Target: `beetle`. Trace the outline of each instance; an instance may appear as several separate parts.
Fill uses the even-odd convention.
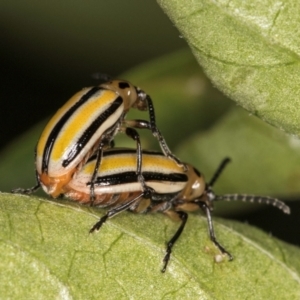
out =
[[[106,77],[102,83],[97,86],[82,89],[67,101],[54,115],[50,120],[43,131],[37,144],[35,153],[36,161],[36,173],[37,185],[28,189],[16,189],[12,192],[30,194],[42,187],[46,193],[55,198],[63,193],[63,188],[71,179],[75,172],[79,171],[82,166],[92,154],[97,154],[97,162],[94,170],[91,174],[91,199],[95,198],[93,182],[100,166],[103,149],[108,148],[113,141],[114,136],[119,132],[124,132],[137,142],[136,161],[136,171],[138,175],[137,179],[145,189],[146,187],[141,172],[141,145],[138,133],[133,128],[149,129],[158,140],[164,154],[182,166],[181,162],[172,154],[165,140],[156,125],[155,114],[151,97],[139,88],[124,80],[111,80]],[[126,113],[132,108],[149,111],[149,121],[141,120],[125,120]]]
[[[186,164],[186,172],[172,160],[157,152],[143,151],[142,174],[149,189],[143,190],[137,181],[137,175],[135,171],[135,150],[126,148],[104,150],[101,171],[97,174],[95,182],[95,196],[94,205],[100,207],[110,207],[107,213],[90,229],[90,233],[100,229],[106,220],[123,211],[139,213],[159,212],[164,213],[173,219],[179,219],[182,223],[172,238],[168,241],[163,263],[162,273],[166,270],[174,244],[182,233],[188,218],[188,212],[203,210],[207,218],[210,239],[220,251],[228,256],[229,260],[233,259],[232,255],[218,242],[215,236],[211,214],[215,200],[238,200],[270,204],[280,209],[286,214],[290,214],[290,208],[284,203],[274,198],[249,195],[230,194],[224,195],[216,195],[212,189],[215,182],[228,162],[228,158],[221,163],[210,182],[206,183],[202,174],[190,164]],[[90,181],[90,175],[93,171],[96,163],[96,157],[92,156],[82,168],[65,187],[64,196],[87,205],[91,201],[89,191]]]

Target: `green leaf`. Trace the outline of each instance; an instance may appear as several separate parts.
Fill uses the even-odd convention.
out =
[[[289,133],[300,135],[300,94],[298,84],[300,79],[299,64],[299,49],[300,33],[299,29],[300,13],[300,3],[296,1],[286,3],[275,1],[226,1],[158,0],[160,5],[177,27],[182,35],[187,41],[195,56],[215,85],[228,96],[249,111],[269,123]]]
[[[207,236],[205,219],[196,215],[191,215],[185,230],[174,248],[169,266],[165,274],[160,273],[166,242],[178,228],[178,224],[161,215],[139,215],[124,213],[108,221],[98,234],[88,234],[88,230],[104,212],[100,210],[88,208],[63,201],[49,201],[32,197],[7,194],[0,194],[1,248],[1,272],[0,291],[2,299],[54,299],[100,299],[185,299],[236,299],[264,299],[300,299],[300,276],[299,249],[281,242],[249,226],[219,219],[215,221],[216,234],[219,240],[235,257],[234,261],[228,262],[226,256],[220,264],[214,261],[217,250]],[[246,235],[253,235],[255,241],[249,239]]]
[[[218,165],[224,158],[229,156],[232,161],[226,168],[215,185],[214,189],[216,193],[220,194],[229,193],[252,194],[288,198],[296,198],[300,193],[300,172],[299,168],[300,154],[299,150],[300,146],[299,140],[280,132],[275,128],[248,114],[240,108],[234,108],[226,114],[209,130],[196,134],[185,142],[178,150],[179,156],[183,160],[188,161],[199,168],[209,182]],[[216,214],[233,214],[238,211],[258,208],[252,204],[238,203],[230,204],[222,202],[217,204]]]

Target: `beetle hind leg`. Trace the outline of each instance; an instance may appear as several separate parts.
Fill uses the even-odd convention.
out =
[[[90,206],[93,206],[94,202],[96,198],[95,191],[95,182],[97,178],[98,171],[100,167],[103,154],[103,147],[104,147],[106,143],[105,142],[101,142],[98,147],[96,154],[96,161],[94,170],[91,178],[90,185]]]
[[[124,211],[128,210],[137,203],[138,203],[139,200],[143,199],[144,195],[144,193],[142,193],[133,199],[123,204],[118,206],[111,209],[102,217],[101,217],[99,221],[93,225],[89,232],[90,233],[94,232],[96,230],[98,231],[107,220],[107,219],[111,218],[120,213]]]

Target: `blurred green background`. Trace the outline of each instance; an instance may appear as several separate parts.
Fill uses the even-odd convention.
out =
[[[107,73],[116,76],[128,69],[143,62],[186,46],[184,40],[179,38],[179,33],[159,7],[155,1],[140,1],[136,0],[122,1],[118,0],[106,1],[84,1],[72,0],[50,2],[25,0],[20,2],[0,1],[1,43],[0,51],[1,55],[1,96],[0,108],[1,148],[18,135],[24,132],[33,125],[54,113],[59,106],[78,90],[83,87],[97,84],[97,80],[93,79],[93,74],[98,72]]]
[[[41,126],[26,134],[28,130],[38,123],[43,123],[71,96],[83,87],[97,84],[96,73],[107,73],[115,76],[122,74],[151,95],[154,102],[159,126],[175,153],[185,160],[194,163],[209,178],[221,159],[227,156],[233,157],[233,162],[218,183],[218,192],[241,192],[269,194],[288,201],[299,198],[298,184],[300,176],[300,170],[296,168],[299,156],[293,147],[291,154],[280,147],[285,144],[294,143],[254,117],[251,118],[212,86],[191,55],[185,42],[155,1],[140,1],[136,0],[88,1],[65,0],[52,2],[23,1],[19,2],[0,1],[1,43],[1,100],[0,105],[1,151],[0,161],[1,191],[8,191],[13,187],[19,186],[27,187],[34,183],[33,149],[41,130]],[[290,242],[300,245],[298,220],[300,216],[299,201],[290,201],[292,216],[288,217],[271,207],[264,207],[258,212],[253,210],[255,206],[243,205],[236,208],[231,204],[223,203],[224,210],[217,207],[216,212],[221,211],[225,215],[254,224]],[[155,146],[155,142],[145,140],[142,147],[151,148]],[[266,138],[274,139],[262,149]],[[254,137],[251,145],[247,144],[248,135]],[[241,127],[239,118],[245,122]],[[125,140],[121,136],[119,144]],[[275,151],[274,157],[268,154]],[[151,138],[151,134],[142,134]],[[285,177],[278,177],[283,172]],[[133,116],[142,118],[138,114]],[[282,171],[283,166],[287,169]]]

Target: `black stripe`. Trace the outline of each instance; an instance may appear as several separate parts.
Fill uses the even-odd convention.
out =
[[[123,103],[123,99],[120,95],[111,105],[108,109],[107,109],[95,119],[85,131],[75,144],[71,151],[69,152],[67,157],[62,163],[62,167],[67,167],[78,155],[81,151],[86,145],[93,136],[95,133],[107,119],[116,112],[116,111]],[[109,131],[109,127],[107,131]]]
[[[116,155],[129,154],[136,155],[137,151],[137,150],[129,148],[116,148],[112,149],[109,149],[104,151],[103,153],[103,157],[107,157]],[[156,151],[146,150],[142,150],[142,154],[158,156],[164,156],[164,154],[160,152]],[[96,159],[96,154],[89,158],[87,162],[90,162]]]
[[[98,176],[96,180],[95,183],[97,186],[110,186],[129,183],[133,183],[138,182],[138,178],[136,172],[123,172],[125,173],[120,173],[115,175],[111,175],[99,177]],[[146,182],[149,181],[160,181],[165,182],[163,181],[174,182],[187,182],[188,178],[187,179],[187,175],[179,173],[164,174],[160,173],[148,172],[144,172],[142,173]],[[90,183],[86,184],[90,186]]]
[[[86,102],[95,94],[100,90],[104,88],[102,88],[97,86],[92,88],[85,94],[81,97],[79,101],[74,104],[62,117],[57,123],[54,127],[49,136],[45,145],[42,162],[42,172],[47,172],[51,152],[56,139],[60,132],[62,128],[68,120],[78,108]]]
[[[130,154],[135,154],[138,152],[134,149],[126,148],[117,148],[113,149],[105,150],[103,154],[103,157],[108,157],[112,155]],[[159,156],[163,156],[163,154],[161,152],[155,151],[146,150],[142,150],[142,154],[153,155]]]

